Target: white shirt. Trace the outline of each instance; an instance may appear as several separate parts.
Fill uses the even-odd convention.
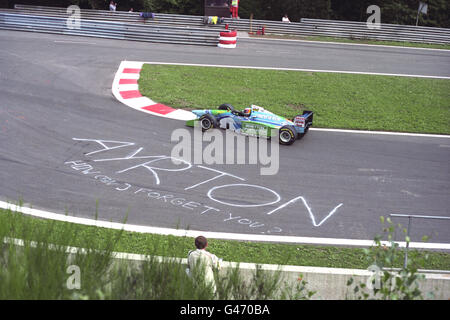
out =
[[[215,255],[209,252],[204,249],[198,249],[191,251],[188,255],[188,260],[189,268],[191,272],[195,272],[197,266],[201,266],[205,268],[204,273],[205,271],[205,282],[212,284],[215,290],[215,283],[214,279],[213,268],[220,268],[220,259]]]
[[[290,22],[289,18],[285,17],[283,17],[282,20],[282,22],[289,22],[290,24]]]
[[[116,11],[116,6],[114,4],[110,4],[109,9],[110,7],[110,11]]]

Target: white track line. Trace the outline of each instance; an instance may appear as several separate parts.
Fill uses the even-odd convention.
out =
[[[202,235],[208,238],[218,239],[250,241],[290,243],[299,243],[321,245],[333,245],[367,247],[374,245],[374,240],[366,240],[331,238],[304,237],[288,236],[264,235],[215,232],[192,230],[186,230],[165,228],[137,225],[117,223],[85,218],[71,216],[30,208],[22,207],[2,201],[0,201],[0,208],[12,210],[14,212],[20,212],[24,214],[36,217],[99,227],[136,232],[187,237],[195,237]],[[410,242],[409,247],[419,249],[427,249],[450,250],[450,244],[446,243],[438,243]],[[406,242],[397,242],[401,248],[406,246]],[[389,246],[390,242],[383,242],[384,245]]]
[[[339,129],[317,128],[311,128],[308,130],[320,131],[331,132],[352,133],[366,134],[381,135],[388,135],[409,136],[418,137],[439,138],[450,138],[450,135],[425,134],[413,133],[398,132],[380,131],[355,130]]]
[[[78,41],[62,40],[54,40],[54,43],[59,43],[76,44],[82,44],[95,45],[97,44],[92,42]]]

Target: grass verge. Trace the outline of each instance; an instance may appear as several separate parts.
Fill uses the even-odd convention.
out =
[[[160,65],[146,64],[142,69],[139,84],[140,92],[155,101],[177,108],[200,109],[212,109],[223,103],[229,103],[241,109],[251,104],[259,105],[279,115],[291,118],[305,110],[315,111],[314,127],[389,131],[443,134],[450,134],[450,81],[445,79],[434,79],[388,76],[309,72],[189,66]]]
[[[9,210],[0,209],[0,226],[10,225],[14,217],[16,228],[13,233],[16,238],[26,239],[33,235],[27,230],[52,230],[46,236],[46,242],[75,247],[85,247],[87,238],[89,242],[89,247],[100,249],[106,247],[114,238],[114,251],[151,255],[155,255],[186,258],[188,251],[193,249],[193,239],[188,237],[179,237],[114,230],[35,218],[16,213],[11,214]],[[261,243],[238,241],[209,239],[209,250],[226,261],[245,262],[263,264],[275,264],[325,267],[367,269],[371,262],[367,261],[364,249],[339,247],[272,243]],[[411,250],[409,254],[421,259],[427,255],[428,259],[419,267],[425,269],[450,270],[450,254],[443,252]],[[401,267],[404,259],[400,254],[398,261],[393,262],[395,267]]]
[[[364,39],[356,39],[342,38],[319,36],[305,36],[285,35],[281,35],[269,34],[264,36],[256,35],[250,35],[250,37],[257,38],[266,38],[279,39],[298,40],[317,41],[330,42],[347,43],[362,44],[381,45],[394,46],[405,47],[420,48],[426,48],[437,49],[450,50],[450,44],[440,44],[418,43],[411,42],[391,41],[387,41]]]

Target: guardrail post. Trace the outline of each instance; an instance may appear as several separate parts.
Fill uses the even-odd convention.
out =
[[[406,269],[408,260],[408,253],[410,238],[410,230],[412,217],[410,215],[408,218],[407,235],[407,239],[405,252],[404,265],[404,269]]]

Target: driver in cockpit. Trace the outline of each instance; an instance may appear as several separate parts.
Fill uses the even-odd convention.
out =
[[[242,112],[243,116],[248,117],[251,115],[252,109],[253,108],[247,107],[249,108],[245,108]]]

